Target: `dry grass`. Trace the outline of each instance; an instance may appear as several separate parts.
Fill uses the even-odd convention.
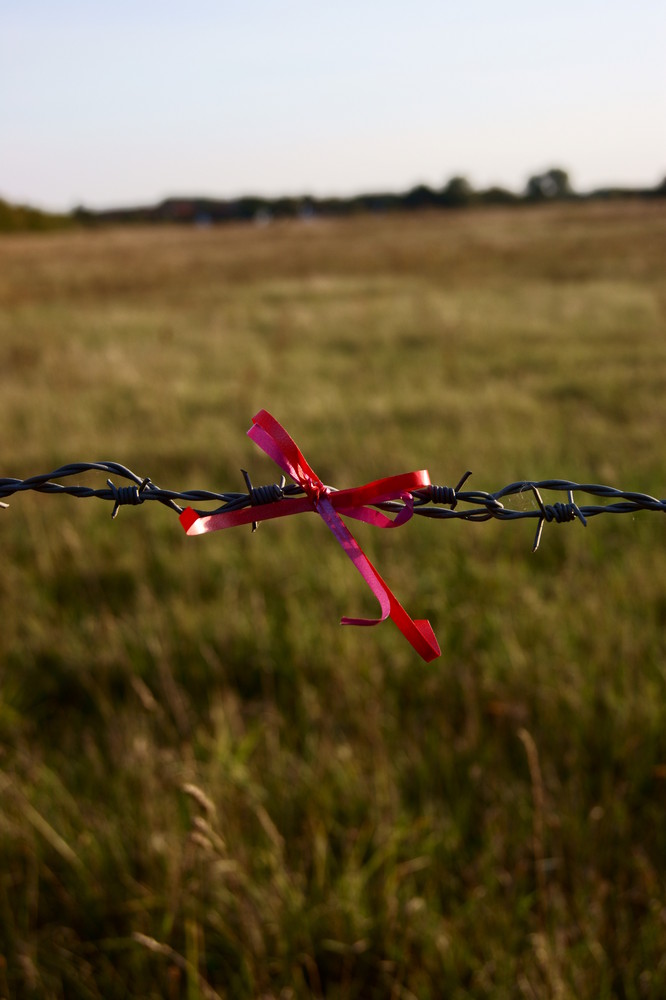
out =
[[[664,530],[656,515],[547,528],[538,557],[529,555],[533,524],[413,524],[390,534],[359,528],[357,536],[410,610],[433,621],[445,655],[426,668],[389,624],[376,630],[339,629],[340,614],[373,612],[371,601],[315,518],[189,541],[166,509],[124,509],[115,523],[102,503],[25,495],[0,514],[4,570],[0,578],[0,996],[50,997],[662,997],[666,989],[666,725]],[[343,486],[413,468],[429,467],[434,481],[452,484],[467,467],[482,490],[524,477],[563,476],[665,494],[662,443],[666,409],[665,283],[666,211],[662,205],[625,204],[535,208],[210,230],[146,229],[17,236],[0,240],[0,368],[3,474],[23,476],[72,460],[115,459],[169,487],[241,488],[240,466],[267,483],[276,472],[243,435],[253,413],[266,406],[287,426],[324,480]]]

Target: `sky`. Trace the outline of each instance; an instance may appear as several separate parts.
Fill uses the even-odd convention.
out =
[[[566,168],[577,191],[606,186],[654,186],[666,177],[666,4],[661,0],[503,0],[367,0],[307,0],[97,0],[0,0],[0,199],[56,210],[147,204],[178,194],[226,198],[241,195],[347,195],[373,191],[405,191],[421,182],[439,189],[454,175],[464,175],[476,189],[498,184],[520,192],[531,175],[555,166]]]

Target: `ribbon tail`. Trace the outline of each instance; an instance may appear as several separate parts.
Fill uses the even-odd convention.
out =
[[[298,482],[298,473],[293,462],[284,454],[283,454],[271,435],[264,428],[257,424],[253,424],[253,426],[247,431],[247,435],[286,473],[294,480]]]
[[[392,519],[380,511],[366,507],[350,507],[349,509],[344,506],[337,508],[344,515],[380,528],[395,528],[404,524],[413,516],[413,504],[411,496],[408,495],[404,498],[397,497],[394,499],[405,499],[405,506]],[[330,497],[335,498],[336,494],[332,493]]]
[[[247,435],[286,472],[297,482],[303,485],[307,482],[311,482],[323,485],[309,465],[297,445],[280,423],[266,410],[261,410],[252,419],[253,426],[248,430]]]
[[[357,541],[345,525],[329,501],[325,499],[317,504],[316,509],[377,599],[380,606],[381,616],[377,619],[362,619],[343,617],[340,623],[344,625],[374,626],[390,617],[410,644],[427,663],[442,655],[441,651],[432,627],[427,620],[413,620],[397,599],[360,547]]]
[[[185,531],[188,536],[200,535],[205,533],[309,511],[314,509],[311,500],[307,497],[285,499],[262,505],[247,507],[227,512],[223,511],[207,515],[200,515],[194,510],[188,507],[179,515],[179,519]]]

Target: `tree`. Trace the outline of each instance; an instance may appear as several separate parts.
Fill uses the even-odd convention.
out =
[[[405,207],[412,209],[418,209],[429,208],[437,204],[437,197],[435,192],[428,186],[422,184],[413,188],[403,196],[403,203]]]
[[[560,168],[552,168],[543,173],[532,176],[527,183],[526,196],[529,200],[537,201],[561,199],[570,197],[574,194],[567,171]]]
[[[519,200],[519,196],[513,192],[500,186],[492,186],[489,189],[479,192],[478,197],[481,202],[488,205],[514,205]]]
[[[441,193],[440,200],[442,204],[448,207],[463,207],[469,205],[474,197],[474,192],[472,187],[466,178],[461,176],[453,176],[443,189]]]

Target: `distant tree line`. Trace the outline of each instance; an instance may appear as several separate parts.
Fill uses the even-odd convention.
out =
[[[566,169],[555,167],[530,177],[523,192],[519,194],[502,187],[475,190],[464,176],[453,176],[441,189],[420,184],[403,193],[382,192],[346,197],[317,198],[312,196],[268,198],[257,196],[247,196],[231,199],[192,197],[169,198],[155,205],[105,210],[94,210],[81,206],[68,215],[53,215],[24,207],[12,206],[0,200],[0,231],[49,229],[68,225],[133,224],[181,224],[205,226],[233,222],[253,222],[265,225],[273,220],[320,217],[338,217],[364,213],[379,213],[436,209],[461,209],[477,206],[509,206],[539,203],[629,198],[646,199],[666,197],[666,178],[656,187],[647,189],[603,188],[584,194],[575,192]]]
[[[0,232],[48,231],[74,225],[76,221],[74,214],[57,214],[46,212],[26,206],[14,205],[0,199]]]

